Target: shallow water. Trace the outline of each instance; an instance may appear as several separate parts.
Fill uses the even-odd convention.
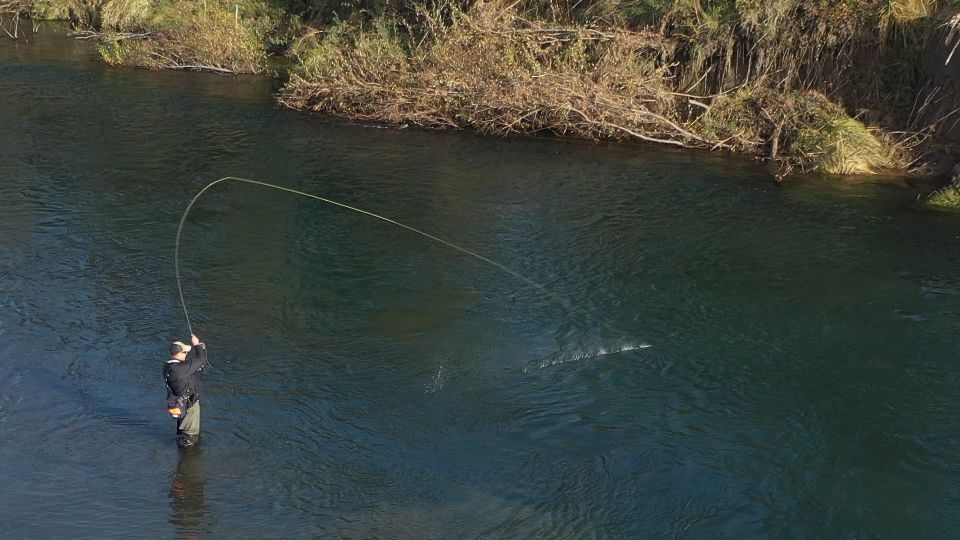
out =
[[[590,144],[576,141],[480,138],[469,133],[379,129],[279,110],[268,99],[274,83],[261,79],[109,69],[95,62],[91,45],[62,38],[47,26],[30,43],[0,41],[0,366],[0,526],[10,537],[239,538],[649,538],[941,538],[957,536],[956,508],[960,502],[960,381],[956,337],[960,314],[960,215],[923,210],[915,200],[924,189],[899,179],[801,179],[777,187],[764,166],[748,160],[643,146]],[[218,186],[198,202],[184,231],[185,290],[195,330],[208,342],[213,368],[204,375],[203,447],[187,454],[176,450],[160,377],[167,342],[187,334],[174,282],[173,242],[180,213],[196,190],[222,175],[246,176],[337,199],[421,228],[490,257],[557,293],[563,303],[492,266],[382,222],[306,199],[238,184]]]

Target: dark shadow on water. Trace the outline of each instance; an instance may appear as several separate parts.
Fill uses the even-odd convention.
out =
[[[197,538],[208,536],[210,525],[208,515],[208,510],[204,497],[205,476],[204,472],[202,450],[199,446],[179,450],[179,458],[177,467],[171,477],[169,498],[171,506],[170,523],[176,527],[177,533],[177,538]]]

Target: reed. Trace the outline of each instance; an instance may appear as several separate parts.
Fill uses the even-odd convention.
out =
[[[19,40],[24,34],[24,30],[20,28],[21,17],[26,11],[28,5],[26,1],[22,0],[0,0],[0,30],[9,38],[13,40]],[[32,25],[27,27],[27,32],[37,30]]]

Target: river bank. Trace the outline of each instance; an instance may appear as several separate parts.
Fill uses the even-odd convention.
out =
[[[326,3],[268,3],[260,0],[163,2],[136,0],[6,0],[7,10],[38,18],[68,19],[88,37],[98,39],[101,58],[108,63],[158,69],[186,69],[233,73],[264,73],[271,57],[283,56],[291,62],[281,75],[289,80],[276,99],[286,107],[366,120],[432,127],[466,128],[497,135],[546,133],[590,139],[636,140],[689,148],[738,152],[777,162],[779,179],[795,172],[858,174],[892,171],[951,176],[959,153],[960,59],[953,56],[960,39],[960,10],[953,1],[926,0],[815,2],[674,1],[640,2],[413,3],[374,2],[334,9]],[[933,202],[960,202],[960,178]]]

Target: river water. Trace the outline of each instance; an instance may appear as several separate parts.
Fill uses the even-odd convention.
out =
[[[956,334],[960,323],[960,215],[925,210],[915,201],[924,188],[902,179],[796,179],[777,187],[765,166],[749,160],[655,147],[541,139],[487,139],[467,133],[377,128],[277,109],[269,99],[274,83],[264,79],[112,69],[97,64],[92,47],[46,27],[28,42],[0,41],[0,479],[0,526],[9,538],[875,538],[957,537],[960,499],[960,369]],[[474,250],[549,288],[560,300],[492,266],[383,222],[300,197],[241,184],[221,184],[199,200],[184,228],[183,283],[194,328],[208,344],[212,366],[203,377],[203,445],[188,453],[176,449],[160,376],[169,340],[188,336],[177,294],[172,256],[178,217],[190,199],[206,183],[226,174],[273,182],[378,212]]]

